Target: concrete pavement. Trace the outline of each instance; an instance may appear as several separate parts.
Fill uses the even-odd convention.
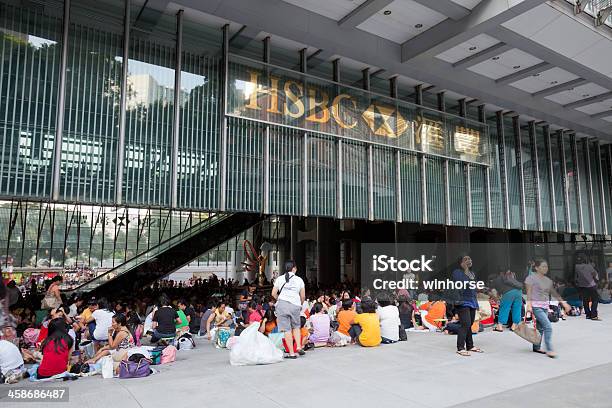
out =
[[[509,331],[499,333],[488,331],[475,336],[475,344],[486,352],[463,358],[455,354],[455,337],[436,333],[410,333],[406,342],[366,349],[357,346],[318,349],[307,353],[306,357],[267,366],[233,367],[229,365],[229,351],[216,349],[204,339],[198,339],[197,349],[177,353],[176,363],[160,366],[161,373],[142,379],[102,379],[100,375],[71,382],[47,384],[43,386],[69,386],[70,402],[60,404],[64,407],[94,408],[113,406],[121,408],[144,407],[273,407],[304,408],[336,406],[360,407],[519,407],[612,407],[612,388],[608,385],[612,366],[612,305],[602,305],[600,314],[604,320],[600,322],[587,321],[584,317],[575,317],[554,324],[553,341],[560,358],[554,359],[531,352],[530,345]],[[0,402],[1,407],[24,407],[3,398]],[[12,387],[29,386],[33,384],[26,381]],[[33,407],[49,404],[26,404]]]

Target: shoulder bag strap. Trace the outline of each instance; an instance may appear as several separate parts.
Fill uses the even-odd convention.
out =
[[[287,278],[286,281],[281,287],[278,292],[278,294],[279,296],[285,286],[293,276],[294,276],[296,275],[291,275],[288,280]]]

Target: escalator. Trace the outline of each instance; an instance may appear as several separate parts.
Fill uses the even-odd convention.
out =
[[[87,293],[97,295],[105,293],[129,293],[136,289],[143,287],[177,270],[199,256],[262,221],[265,217],[259,214],[245,213],[230,213],[226,214],[217,214],[170,238],[116,267],[68,292],[71,293]]]

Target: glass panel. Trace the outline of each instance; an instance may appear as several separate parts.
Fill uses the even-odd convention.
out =
[[[227,208],[231,210],[257,212],[262,211],[263,187],[263,139],[264,130],[261,124],[231,117],[228,122],[227,173],[228,180],[227,185]]]
[[[121,4],[86,0],[72,5],[69,32],[64,130],[62,149],[62,175],[60,183],[61,194],[63,200],[102,203],[114,202],[115,197],[115,189],[117,146],[119,127],[123,60],[123,8]]]
[[[403,221],[422,222],[422,193],[420,163],[417,154],[400,152],[400,172],[402,184],[402,213]]]
[[[521,127],[521,155],[523,170],[523,177],[525,200],[525,208],[526,226],[528,230],[537,230],[538,228],[536,217],[536,209],[537,187],[535,177],[535,160],[533,160],[533,148],[529,131],[527,127]]]
[[[427,192],[427,211],[428,223],[433,224],[445,224],[446,213],[445,204],[444,162],[444,159],[434,158],[427,158],[426,162]]]
[[[565,153],[567,175],[566,175],[569,203],[571,226],[571,232],[579,232],[578,213],[579,213],[578,209],[577,186],[575,174],[575,165],[572,152],[572,147],[570,135],[563,134],[563,141]]]
[[[308,140],[309,148],[309,153],[308,196],[309,200],[308,213],[317,216],[325,216],[332,217],[336,215],[337,167],[337,156],[336,145],[333,139],[329,137],[309,135]]]
[[[512,119],[505,116],[503,120],[504,132],[505,154],[507,177],[507,184],[509,200],[510,227],[513,229],[521,229],[521,200],[519,174],[520,174],[516,156],[516,139]]]
[[[464,168],[465,164],[460,162],[453,161],[449,161],[448,165],[449,171],[449,185],[451,216],[451,225],[467,225],[467,195]]]
[[[472,205],[472,225],[476,227],[486,227],[486,172],[486,168],[481,166],[471,165],[470,170],[471,203]]]
[[[497,118],[495,115],[487,118],[487,122],[495,124],[489,128],[490,132],[491,159],[490,178],[490,190],[492,226],[495,228],[505,228],[504,213],[504,208],[503,204],[504,200],[504,195],[501,186],[502,186],[501,177],[501,168],[499,144],[505,142],[498,136],[496,121],[497,123]]]
[[[270,210],[272,214],[293,215],[301,214],[303,210],[302,206],[303,198],[303,133],[292,129],[286,129],[276,126],[270,126]]]
[[[28,196],[40,198],[50,195],[52,166],[54,143],[59,74],[59,66],[61,57],[62,21],[63,1],[48,1],[45,6],[17,7],[0,2],[0,136],[3,141],[0,154],[0,193],[7,196]]]
[[[548,151],[543,128],[538,126],[536,129],[536,141],[538,161],[539,180],[540,192],[540,201],[542,220],[542,226],[545,231],[552,231],[552,212],[553,198],[551,197],[550,184],[550,170],[548,158]]]
[[[612,196],[611,198],[612,175],[610,172],[612,168],[612,164],[610,160],[610,146],[604,144],[601,149],[601,155],[600,162],[602,166],[603,186],[603,191],[607,224],[608,230],[608,234],[612,229]]]
[[[218,100],[219,81],[218,73],[219,59],[207,57],[199,53],[184,52],[182,56],[181,94],[185,96],[181,100],[179,135],[178,196],[178,206],[184,208],[213,209],[219,206],[218,194],[219,184],[219,166],[220,124]]]
[[[583,232],[588,233],[592,233],[591,210],[592,207],[590,199],[589,188],[589,176],[587,164],[587,159],[585,146],[583,140],[577,140],[577,152],[578,172],[580,187],[580,193],[579,198],[581,202],[583,225]]]
[[[128,84],[129,88],[127,106],[126,138],[123,193],[126,202],[133,204],[168,206],[170,200],[172,135],[174,123],[174,88],[175,72],[174,67],[176,63],[175,47],[176,16],[163,15],[152,33],[145,35],[134,29],[130,38],[128,70]],[[134,5],[131,16],[138,16],[140,8]],[[180,100],[184,101],[185,97],[182,93]]]
[[[343,214],[345,218],[351,218],[364,219],[368,217],[368,159],[366,146],[360,143],[344,142],[342,146],[343,187]]]
[[[393,151],[389,149],[373,148],[373,185],[374,207],[374,219],[396,220],[396,167]]]
[[[601,199],[601,183],[600,170],[602,164],[597,154],[597,142],[589,142],[588,146],[590,158],[593,190],[593,206],[595,218],[595,224],[594,228],[598,234],[604,233],[603,229],[604,229],[603,223]]]
[[[557,227],[558,231],[568,231],[567,224],[565,206],[564,207],[565,197],[565,193],[563,183],[563,171],[561,151],[561,146],[558,134],[552,134],[551,137],[552,171],[555,192],[554,203],[556,209],[557,223]]]

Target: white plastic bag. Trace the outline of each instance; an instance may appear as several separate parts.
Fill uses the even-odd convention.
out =
[[[230,364],[236,366],[247,365],[270,364],[281,362],[283,358],[283,352],[274,346],[274,345],[266,336],[259,332],[259,323],[255,322],[240,333],[240,341],[231,348],[230,355]]]
[[[114,371],[113,360],[111,356],[104,356],[100,361],[102,376],[104,379],[113,378],[114,376]]]

